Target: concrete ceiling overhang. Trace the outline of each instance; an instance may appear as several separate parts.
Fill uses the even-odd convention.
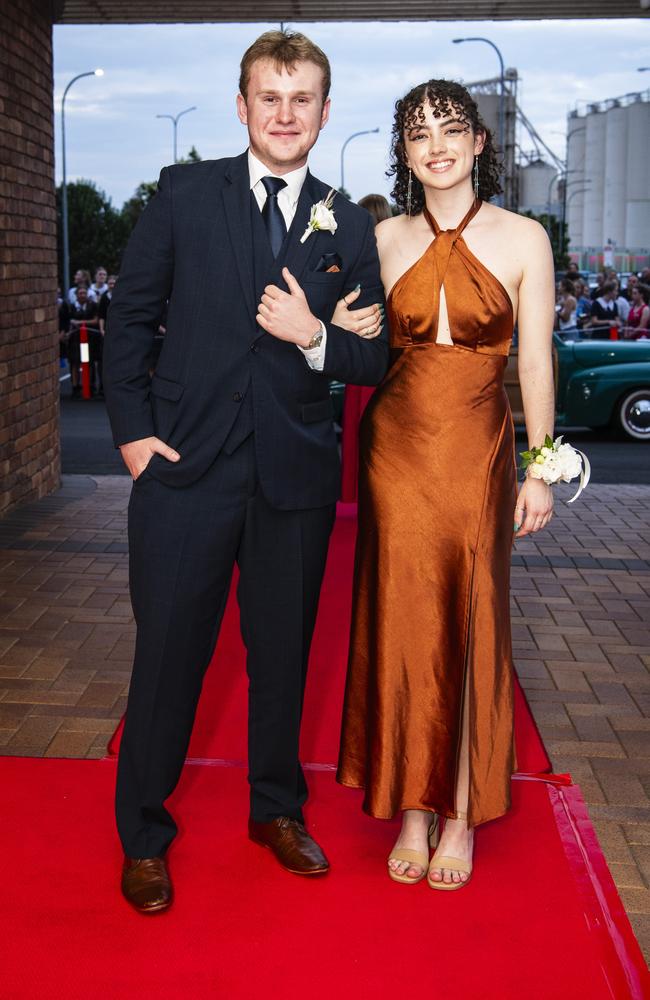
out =
[[[427,0],[327,0],[257,0],[141,0],[54,0],[54,21],[61,24],[104,23],[286,22],[362,21],[509,20],[527,19],[608,18],[635,18],[648,16],[650,0],[572,0],[567,4],[566,0]]]

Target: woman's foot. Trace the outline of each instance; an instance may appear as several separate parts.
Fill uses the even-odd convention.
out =
[[[415,851],[427,858],[429,854],[429,830],[435,814],[426,811],[416,810],[404,810],[401,830],[393,849],[393,853],[400,850]],[[395,875],[416,881],[421,880],[426,872],[426,865],[422,866],[412,861],[400,860],[391,854],[388,860],[389,870]]]
[[[430,865],[428,878],[430,883],[441,883],[446,885],[466,883],[471,875],[473,853],[474,835],[474,828],[468,828],[464,813],[460,819],[446,819],[443,828],[438,847]],[[449,867],[434,867],[436,856],[443,858],[448,862],[457,859],[465,864],[469,871],[465,871]]]

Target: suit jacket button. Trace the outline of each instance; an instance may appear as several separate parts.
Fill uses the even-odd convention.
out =
[[[241,393],[236,391],[233,395],[233,401],[238,402],[240,402],[243,398]]]
[[[253,342],[250,347],[251,352],[254,353],[258,353],[259,349],[259,347],[256,342]]]

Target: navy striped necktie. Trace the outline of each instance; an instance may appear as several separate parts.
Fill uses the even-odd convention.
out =
[[[261,179],[267,193],[267,197],[262,211],[262,215],[266,226],[274,259],[278,256],[287,232],[285,221],[281,210],[278,204],[278,193],[286,186],[286,181],[272,176],[266,176]]]

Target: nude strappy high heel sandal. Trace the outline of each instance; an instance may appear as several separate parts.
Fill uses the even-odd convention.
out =
[[[422,868],[422,874],[414,879],[405,875],[400,875],[388,868],[389,877],[393,880],[405,884],[416,884],[424,879],[427,874],[429,863],[429,855],[422,852],[404,848],[397,848],[390,853],[388,860],[406,861],[411,865],[417,865]],[[439,817],[435,815],[428,832],[429,846],[435,850],[439,839]]]
[[[467,885],[471,879],[473,864],[461,859],[449,856],[439,855],[435,853],[428,867],[427,876],[427,881],[430,888],[435,889],[441,889],[446,891],[459,889]],[[467,873],[468,877],[465,881],[446,883],[442,881],[432,881],[431,874],[434,869],[441,870],[446,869],[463,873]],[[457,818],[467,821],[467,814],[463,812],[457,811]]]

